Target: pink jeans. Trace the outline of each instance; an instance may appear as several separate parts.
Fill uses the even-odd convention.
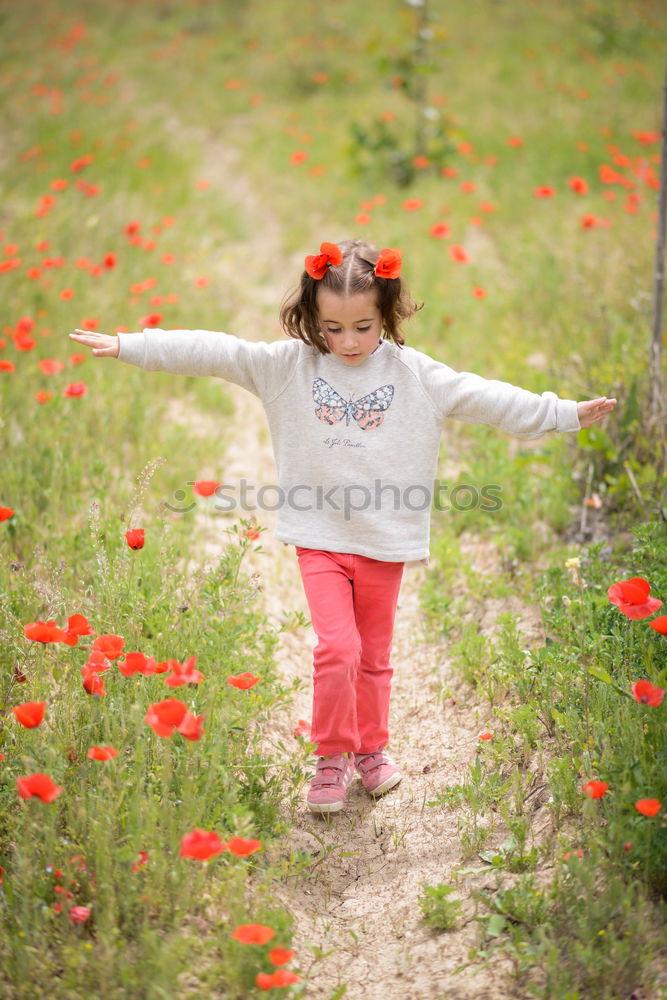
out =
[[[305,593],[318,642],[314,649],[314,681],[311,738],[320,756],[341,752],[372,753],[388,743],[388,721],[392,671],[390,657],[396,608],[404,566],[403,562],[385,562],[358,555],[302,548],[297,546],[296,550]]]

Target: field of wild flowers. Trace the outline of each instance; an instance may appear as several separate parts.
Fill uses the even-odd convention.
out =
[[[0,922],[0,998],[109,998],[308,996],[309,977],[292,945],[292,918],[271,897],[277,870],[264,849],[286,833],[284,803],[299,804],[308,745],[300,735],[279,766],[261,748],[273,711],[292,697],[273,664],[282,629],[264,616],[243,558],[262,540],[253,522],[240,519],[221,534],[219,557],[208,566],[189,524],[173,507],[203,500],[222,476],[217,457],[235,434],[234,412],[223,385],[138,372],[73,351],[65,335],[76,327],[112,333],[152,326],[223,329],[249,336],[276,337],[279,297],[323,240],[363,235],[382,246],[401,247],[412,291],[425,305],[411,323],[407,341],[458,368],[578,399],[616,395],[617,411],[604,426],[520,446],[487,427],[451,427],[448,442],[461,455],[460,484],[501,484],[503,505],[492,515],[469,505],[434,514],[433,558],[422,602],[434,635],[448,642],[459,676],[488,705],[489,730],[463,782],[437,791],[432,806],[460,809],[462,854],[498,876],[496,891],[477,892],[480,963],[502,948],[516,967],[517,994],[569,1000],[621,997],[659,977],[667,884],[667,688],[665,438],[646,418],[653,261],[660,165],[660,101],[667,8],[663,2],[431,2],[238,4],[208,0],[38,0],[26,6],[0,0],[2,123],[0,190],[0,277],[4,308],[0,349]],[[493,640],[464,620],[467,607],[492,595],[539,604],[548,639],[527,651],[510,614]],[[532,844],[527,796],[535,774],[547,787],[553,827],[545,844]],[[480,575],[462,555],[461,540],[475,534],[503,554],[494,576]],[[217,421],[216,444],[173,416],[174,397]],[[266,330],[240,328],[249,280]],[[489,816],[501,813],[509,835],[501,848],[488,846]],[[448,886],[443,886],[429,923],[445,933]]]

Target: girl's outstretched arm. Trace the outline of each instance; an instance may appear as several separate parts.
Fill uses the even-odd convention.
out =
[[[68,334],[70,338],[85,346],[92,348],[93,355],[103,357],[110,357],[117,358],[119,353],[119,339],[117,335],[107,335],[90,331],[84,331],[77,328],[75,332]]]
[[[577,411],[581,428],[586,428],[601,420],[615,408],[617,400],[614,398],[600,397],[593,400],[577,402]]]
[[[272,398],[280,393],[289,380],[299,357],[301,342],[293,339],[285,339],[269,342],[247,340],[219,331],[146,328],[141,332],[119,334],[114,336],[78,329],[69,338],[92,349],[92,354],[99,357],[113,357],[119,361],[152,372],[160,372],[190,376],[212,376],[236,383],[262,399]]]

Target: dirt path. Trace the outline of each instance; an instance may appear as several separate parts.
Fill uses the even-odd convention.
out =
[[[405,774],[401,784],[375,803],[356,780],[352,784],[346,811],[328,819],[310,814],[305,804],[306,785],[297,812],[284,815],[291,832],[274,850],[277,855],[306,850],[319,859],[307,872],[275,887],[277,899],[295,916],[295,943],[301,966],[308,969],[315,948],[328,953],[320,962],[306,996],[325,1000],[338,985],[346,984],[349,1000],[422,1000],[447,997],[456,1000],[505,1000],[516,995],[498,966],[453,976],[454,969],[468,963],[478,935],[472,907],[463,891],[465,917],[462,929],[445,934],[432,931],[422,923],[418,898],[425,884],[451,883],[451,871],[462,864],[456,813],[427,805],[441,787],[460,781],[479,744],[478,735],[485,728],[479,707],[459,698],[455,706],[437,704],[438,687],[449,671],[446,648],[428,641],[418,601],[425,570],[420,567],[406,570],[399,602],[393,657],[394,677],[390,723],[390,748]],[[309,617],[293,547],[284,545],[273,537],[274,513],[259,511],[259,523],[268,529],[262,536],[262,552],[249,554],[249,568],[257,575],[262,603],[271,622],[277,625],[292,611]],[[276,481],[262,405],[246,391],[228,385],[236,406],[235,435],[224,459],[225,481],[232,483],[243,477],[258,487]],[[277,659],[284,680],[300,679],[303,685],[290,710],[275,714],[270,742],[281,740],[288,747],[294,743],[292,732],[298,719],[311,719],[313,631],[310,627],[283,633]],[[200,521],[205,550],[216,556],[225,519],[203,514]],[[494,555],[490,548],[470,540],[465,553],[480,572],[494,572]],[[505,604],[482,609],[482,628],[489,632]],[[528,642],[535,637],[536,621],[527,614],[523,630]],[[500,829],[490,843],[504,839]]]
[[[446,933],[432,931],[423,924],[418,899],[425,884],[451,883],[452,870],[462,865],[456,812],[427,805],[442,787],[459,781],[479,747],[478,734],[484,730],[484,709],[458,698],[456,705],[437,703],[440,682],[450,674],[446,648],[428,640],[419,606],[419,593],[426,570],[422,567],[406,569],[400,597],[393,654],[394,675],[390,721],[390,749],[404,773],[402,784],[377,801],[372,800],[355,778],[345,811],[328,819],[312,815],[305,806],[306,785],[299,809],[284,816],[290,832],[274,852],[285,855],[298,850],[309,852],[318,859],[306,872],[275,885],[276,900],[293,914],[299,967],[315,973],[305,995],[324,1000],[345,983],[347,1000],[507,1000],[517,995],[503,966],[452,973],[472,960],[477,934],[472,907],[464,888],[460,893],[465,913],[460,930]],[[224,388],[234,401],[233,435],[224,456],[215,455],[216,468],[197,471],[203,478],[223,472],[227,484],[244,478],[257,487],[277,481],[262,404],[249,393],[228,383]],[[274,539],[275,513],[258,511],[263,552],[250,554],[250,568],[257,576],[259,595],[270,621],[277,625],[295,610],[309,618],[294,549]],[[234,282],[234,298],[240,304],[229,332],[251,339],[271,339],[276,321],[267,326],[267,303],[271,298],[274,318],[285,287],[263,288],[260,302],[252,285],[252,267],[243,267],[243,260],[252,261],[254,249],[250,242],[234,248],[221,268],[221,279]],[[294,746],[293,730],[298,719],[311,720],[313,631],[310,627],[283,633],[277,659],[279,670],[287,683],[298,677],[303,683],[291,709],[276,714],[270,739]],[[219,184],[221,157],[227,165],[226,190],[233,189],[248,218],[247,233],[261,233],[262,253],[274,243],[275,259],[282,255],[279,226],[264,205],[260,206],[231,153],[211,144],[210,154]],[[201,536],[196,552],[219,553],[227,517],[196,513],[194,530]],[[523,630],[529,642],[540,628],[528,609],[501,607],[473,608],[483,630],[491,631],[499,610],[526,611]],[[213,433],[216,423],[210,415],[195,414],[175,399],[171,415],[201,433]],[[495,555],[490,548],[471,540],[465,554],[480,572],[493,572]],[[500,829],[490,843],[500,842],[504,835]],[[326,953],[315,963],[314,950]],[[455,463],[446,472],[455,476]]]

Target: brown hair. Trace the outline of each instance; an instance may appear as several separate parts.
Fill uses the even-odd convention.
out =
[[[329,266],[321,280],[314,279],[304,270],[298,287],[286,295],[280,310],[280,323],[287,336],[299,339],[314,347],[322,354],[330,353],[325,339],[321,331],[317,301],[318,288],[323,287],[343,297],[375,290],[377,306],[380,312],[384,334],[400,346],[405,342],[399,325],[424,305],[414,302],[401,278],[382,278],[373,273],[380,251],[375,247],[362,240],[345,240],[337,244],[344,256],[340,266]]]

